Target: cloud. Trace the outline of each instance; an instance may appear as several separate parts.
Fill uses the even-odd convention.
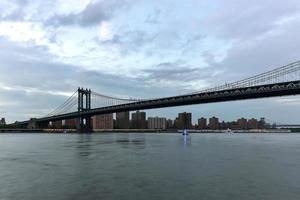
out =
[[[261,38],[252,40],[244,41],[237,43],[228,50],[226,58],[217,64],[224,67],[227,79],[237,80],[243,78],[265,72],[272,69],[285,65],[300,59],[300,54],[299,50],[300,41],[297,39],[300,32],[298,28],[300,25],[300,17],[299,17],[285,24],[274,29],[275,34],[268,34]],[[225,78],[219,77],[223,80]],[[224,75],[221,76],[225,77]]]
[[[155,25],[159,23],[159,15],[161,14],[161,10],[160,10],[156,8],[153,13],[147,15],[145,22],[146,23],[151,25]]]
[[[148,78],[158,80],[167,80],[182,81],[186,81],[190,80],[191,81],[197,79],[197,80],[202,78],[206,75],[202,74],[203,75],[202,77],[198,77],[201,70],[200,68],[190,67],[192,66],[186,66],[183,62],[183,64],[178,61],[177,62],[171,63],[169,62],[165,63],[161,63],[157,65],[150,69],[145,69],[144,71],[147,75]]]
[[[72,25],[86,27],[97,25],[101,24],[103,21],[107,21],[112,18],[116,11],[122,9],[126,8],[129,4],[129,0],[114,0],[104,1],[100,0],[102,1],[93,1],[88,4],[83,11],[82,11],[78,13],[60,14],[56,14],[50,18],[46,21],[46,25],[57,26],[68,26]]]
[[[300,12],[298,0],[277,1],[269,0],[264,1],[254,0],[247,1],[229,0],[198,1],[188,0],[186,2],[161,0],[156,1],[116,0],[83,0],[77,1],[67,0],[42,1],[2,0],[0,4],[0,85],[1,103],[0,110],[5,110],[10,119],[22,119],[37,114],[46,113],[64,101],[66,95],[74,91],[79,86],[86,87],[107,95],[127,97],[157,97],[189,92],[245,78],[272,69],[299,59]],[[273,106],[279,106],[277,101],[266,100],[269,107],[262,108],[255,104],[256,108],[275,117]],[[247,110],[245,105],[237,104],[236,112],[243,115]],[[229,108],[224,109],[220,106],[218,112],[228,113]],[[212,112],[216,107],[207,106]],[[8,105],[4,107],[4,102],[13,102]]]
[[[226,1],[217,0],[217,8],[214,13],[211,17],[207,19],[207,26],[211,28],[213,32],[209,32],[212,34],[225,39],[244,39],[256,37],[260,35],[264,34],[270,31],[275,27],[277,22],[283,18],[299,13],[299,7],[300,5],[298,0],[277,1],[269,0],[262,1],[258,0],[245,1],[233,0]]]
[[[119,76],[92,70],[87,70],[75,65],[66,64],[62,62],[57,62],[56,57],[49,53],[48,49],[43,46],[29,45],[26,43],[18,43],[10,41],[0,36],[0,44],[3,48],[0,49],[0,57],[1,61],[0,68],[0,88],[1,100],[7,102],[16,102],[13,104],[3,104],[1,108],[7,111],[7,116],[9,121],[14,119],[21,120],[27,119],[28,115],[31,114],[31,117],[38,116],[43,116],[59,105],[65,100],[67,95],[72,93],[76,90],[78,86],[85,87],[102,94],[120,97],[127,97],[147,98],[152,97],[152,90],[156,89],[156,95],[160,95],[164,93],[164,89],[157,87],[159,86],[149,87],[142,82],[145,80],[138,78],[132,78],[125,76]]]
[[[160,85],[162,87],[174,87],[178,89],[183,93],[194,92],[205,88],[209,86],[210,81],[212,81],[215,73],[217,73],[217,69],[198,66],[192,66],[186,63],[188,62],[181,60],[176,61],[172,63],[172,62],[161,63],[151,68],[143,70],[144,73],[143,76],[146,82],[156,85]]]
[[[9,20],[19,20],[23,19],[26,13],[24,12],[24,8],[27,6],[28,2],[27,0],[22,1],[20,0],[14,0],[10,1],[4,0],[0,2],[0,10],[1,14],[0,15],[0,19]]]
[[[110,38],[104,39],[95,38],[96,43],[100,46],[111,47],[116,47],[121,54],[122,56],[128,55],[132,53],[141,52],[147,51],[149,53],[155,44],[155,40],[157,39],[158,35],[159,34],[150,34],[144,31],[138,30],[128,30],[124,31],[124,29],[122,32],[118,32],[112,35]]]
[[[300,97],[284,97],[286,98],[277,99],[276,102],[282,106],[282,105],[285,106],[299,106],[300,104]]]

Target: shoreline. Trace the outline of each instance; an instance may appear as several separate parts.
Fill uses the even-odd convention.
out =
[[[240,133],[238,134],[251,133],[259,133],[257,134],[266,133],[293,133],[297,132],[296,130],[288,129],[263,129],[241,130],[231,130],[230,132],[227,130],[200,130],[192,129],[187,131],[190,133],[197,134],[204,134],[208,133],[212,134],[217,133],[231,134],[235,134]],[[104,133],[156,133],[160,134],[177,133],[181,134],[184,130],[172,129],[165,130],[157,129],[97,129],[90,132],[95,134]],[[76,129],[0,129],[0,134],[3,133],[13,133],[11,134],[18,133],[62,133],[67,134],[78,133]]]

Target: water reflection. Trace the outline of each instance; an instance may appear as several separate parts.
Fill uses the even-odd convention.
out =
[[[188,135],[183,135],[182,138],[182,143],[184,147],[192,145],[191,144],[191,135],[190,134]]]
[[[132,138],[127,134],[125,135],[120,139],[116,139],[115,141],[116,143],[121,145],[122,148],[131,148],[144,149],[145,147],[146,142],[145,141],[145,137],[144,135],[136,136],[133,138]]]
[[[80,157],[86,157],[90,156],[93,150],[93,137],[89,134],[85,134],[83,135],[79,135],[79,139],[76,143],[76,145],[75,147],[78,151]]]
[[[115,143],[116,144],[120,147],[126,149],[134,148],[137,149],[144,149],[146,144],[145,136],[143,134],[139,135],[135,135],[133,136],[129,134],[125,134],[121,136],[119,135],[112,134],[94,135],[87,134],[85,135],[78,135],[78,137],[76,141],[72,141],[71,145],[70,142],[66,147],[70,148],[74,148],[78,151],[77,152],[80,157],[89,157],[94,153],[96,154],[101,153],[99,154],[108,153],[106,152],[110,150],[106,147],[113,147]]]
[[[126,199],[170,199],[174,200],[189,199],[243,199],[247,200],[258,199],[300,199],[299,186],[300,175],[299,170],[300,134],[281,135],[275,134],[262,135],[236,134],[232,135],[218,134],[191,134],[186,139],[180,134],[143,134],[133,133],[125,134],[118,133],[114,134],[74,135],[17,135],[0,136],[0,199],[26,199],[34,200],[47,199]]]

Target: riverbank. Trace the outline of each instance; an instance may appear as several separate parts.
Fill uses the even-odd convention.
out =
[[[200,133],[198,134],[205,133],[288,133],[299,132],[298,130],[288,129],[263,129],[241,130],[200,130],[192,129],[187,131],[190,133]],[[92,131],[94,132],[92,133],[182,133],[183,131],[184,130],[173,129],[169,129],[165,130],[161,129],[96,129]],[[77,133],[77,129],[0,129],[0,133]]]

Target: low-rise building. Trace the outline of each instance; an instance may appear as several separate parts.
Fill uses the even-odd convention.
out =
[[[207,119],[202,117],[199,119],[198,120],[198,129],[207,129]]]
[[[214,130],[220,129],[219,128],[219,119],[215,117],[213,117],[209,119],[209,124],[208,125],[209,129]]]
[[[247,119],[243,118],[241,118],[237,120],[238,128],[241,129],[246,130],[248,128],[248,124]]]
[[[67,120],[63,120],[63,125],[65,128],[74,129],[77,127],[78,123],[78,119],[65,119]]]
[[[136,129],[145,129],[147,128],[146,113],[144,112],[137,111],[134,113],[132,113],[131,124],[131,128]]]
[[[129,129],[130,127],[129,111],[125,111],[127,112],[120,112],[116,113],[115,128],[118,129]]]
[[[192,123],[192,113],[182,112],[184,113],[179,113],[177,118],[176,119],[174,123],[175,127],[175,128],[180,129],[189,129],[193,128]]]
[[[148,117],[148,129],[166,129],[167,127],[167,122],[166,118],[154,117]]]
[[[251,118],[253,119],[249,119],[247,125],[248,129],[258,129],[259,128],[259,124],[257,119]]]
[[[167,122],[167,129],[173,129],[174,127],[174,121],[172,119],[168,119]]]
[[[113,114],[104,114],[102,115],[97,115],[92,118],[93,124],[92,122],[93,126],[93,129],[113,129]]]

